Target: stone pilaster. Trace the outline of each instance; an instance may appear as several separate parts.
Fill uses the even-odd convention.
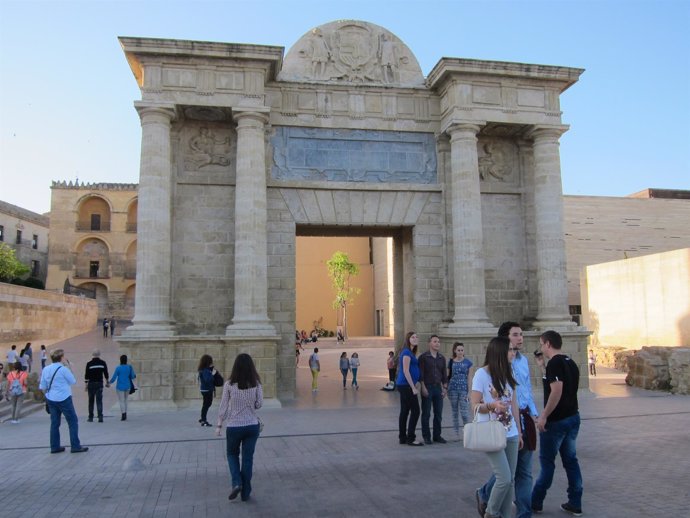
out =
[[[564,126],[536,126],[529,132],[529,137],[533,139],[535,242],[536,254],[538,305],[537,321],[533,324],[539,329],[571,327],[575,325],[571,320],[568,309],[565,241],[563,230],[563,210],[559,147],[559,138],[568,128]]]
[[[491,325],[488,321],[485,304],[485,279],[480,184],[477,149],[477,134],[481,127],[477,124],[461,123],[450,126],[447,131],[450,135],[451,176],[450,180],[453,239],[453,292],[454,308],[453,323],[449,325],[447,332],[476,329],[485,331]]]
[[[172,202],[172,174],[170,128],[175,115],[174,105],[166,103],[134,102],[140,116],[142,129],[142,137],[139,188],[138,193],[137,261],[135,312],[132,325],[126,331],[126,335],[149,336],[170,336],[175,334],[174,322],[171,316],[171,254]]]
[[[268,109],[259,107],[232,111],[237,124],[237,144],[235,210],[235,270],[234,315],[231,323],[226,329],[226,336],[263,336],[276,337],[276,330],[268,318],[267,305],[267,208],[265,142],[265,127],[268,121]]]

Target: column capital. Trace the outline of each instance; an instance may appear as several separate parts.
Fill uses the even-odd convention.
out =
[[[152,115],[157,115],[168,119],[168,122],[172,122],[176,117],[176,106],[172,103],[161,103],[142,101],[135,101],[134,106],[143,122],[144,117]]]
[[[270,108],[264,107],[249,107],[245,108],[242,107],[238,108],[232,108],[232,114],[233,118],[238,124],[242,121],[258,122],[264,125],[268,124],[269,120]]]
[[[453,122],[446,127],[444,131],[450,136],[452,142],[461,139],[471,138],[476,140],[478,132],[482,129],[483,124],[464,122]]]
[[[554,140],[558,141],[565,132],[569,130],[569,125],[533,125],[527,132],[525,136],[528,139],[535,140]]]

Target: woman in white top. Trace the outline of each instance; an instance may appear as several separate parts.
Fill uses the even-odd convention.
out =
[[[357,352],[353,352],[350,359],[350,366],[352,373],[353,377],[352,382],[352,387],[358,390],[357,372],[360,365],[360,361]]]
[[[236,357],[230,377],[223,387],[223,393],[218,416],[216,435],[221,436],[223,422],[227,423],[226,428],[226,448],[228,463],[232,481],[232,489],[228,499],[233,500],[241,493],[242,502],[250,499],[254,451],[259,435],[259,420],[256,414],[256,409],[262,408],[263,396],[261,381],[251,356],[245,353],[241,353]],[[240,446],[241,448],[241,466],[240,463]]]
[[[503,423],[506,430],[507,443],[503,450],[486,453],[496,479],[487,504],[485,518],[508,518],[512,517],[513,482],[517,461],[518,449],[522,447],[522,438],[519,419],[513,417],[519,415],[516,393],[516,383],[513,377],[510,362],[510,343],[507,337],[495,337],[489,342],[483,367],[477,370],[473,378],[471,400],[473,411],[479,411],[478,421],[496,419]]]

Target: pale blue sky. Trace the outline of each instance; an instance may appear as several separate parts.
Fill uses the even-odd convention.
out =
[[[577,67],[586,69],[579,82],[561,96],[563,120],[572,127],[560,140],[564,193],[570,194],[622,196],[649,187],[690,189],[690,0],[420,1],[262,1],[128,1],[120,0],[62,1],[0,0],[0,199],[41,213],[50,210],[50,180],[138,182],[140,125],[132,102],[141,97],[118,41],[119,35],[276,45],[286,50],[311,28],[338,19],[361,19],[386,27],[404,41],[416,55],[425,76],[442,56]]]

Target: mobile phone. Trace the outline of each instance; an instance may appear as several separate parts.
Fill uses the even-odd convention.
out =
[[[541,357],[543,354],[543,352],[539,350],[535,350],[534,352],[534,356],[537,357]]]

